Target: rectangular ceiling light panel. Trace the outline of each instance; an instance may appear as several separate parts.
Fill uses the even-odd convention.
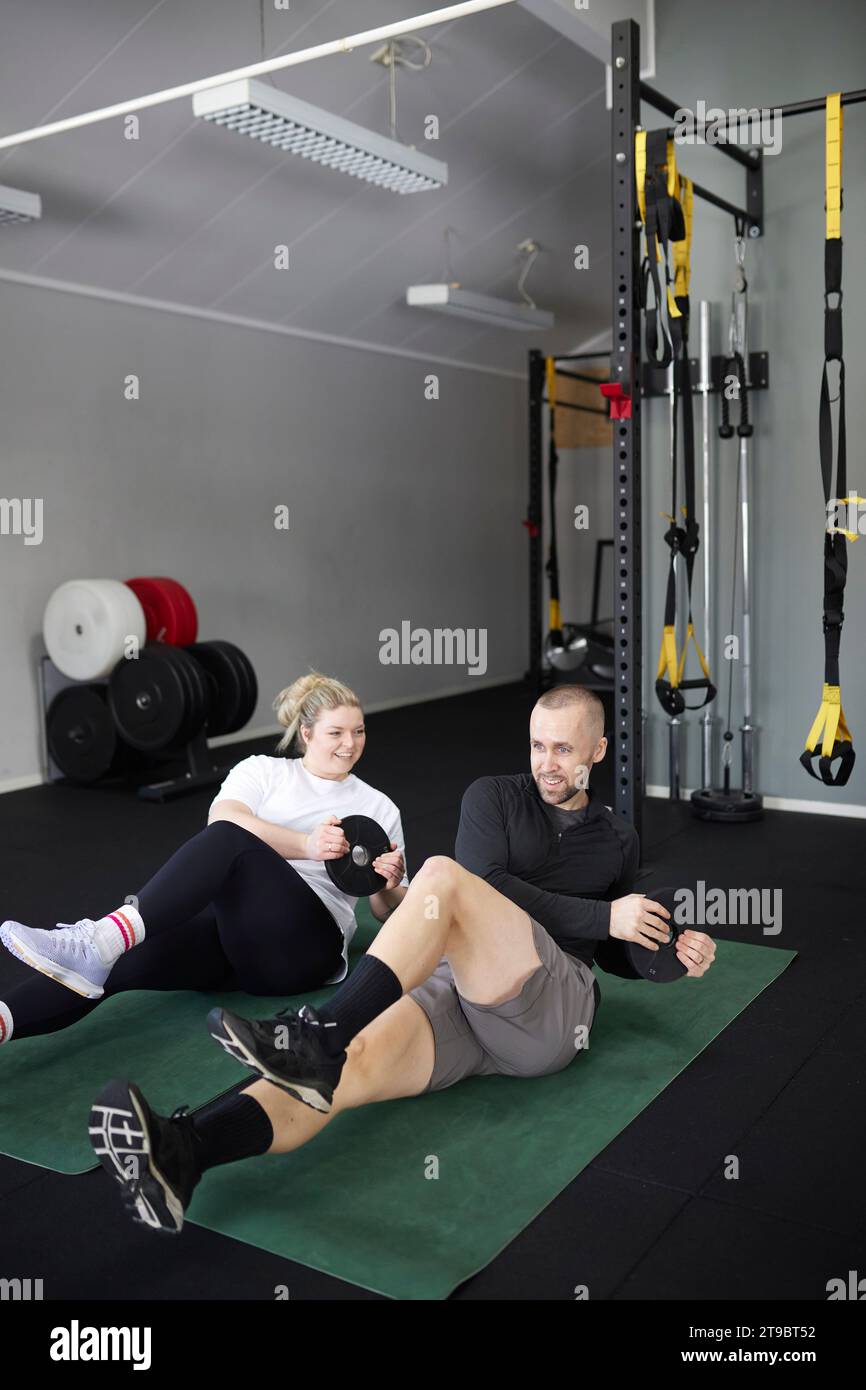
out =
[[[41,207],[41,199],[39,195],[30,193],[8,186],[0,185],[0,223],[21,223],[40,219],[42,214]]]
[[[492,326],[518,330],[536,330],[553,328],[556,318],[550,312],[533,308],[529,305],[488,296],[445,283],[410,286],[407,290],[406,301],[408,305],[425,308],[479,321]]]
[[[244,79],[198,93],[193,98],[194,114],[226,128],[401,194],[443,187],[447,182],[447,165],[356,124],[256,80]]]

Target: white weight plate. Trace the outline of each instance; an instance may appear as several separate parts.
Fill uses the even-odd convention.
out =
[[[146,639],[146,620],[140,601],[125,583],[110,578],[67,581],[54,591],[46,606],[43,622],[43,636],[50,658],[62,673],[71,679],[87,681],[107,676],[125,653],[125,643],[133,636],[142,648]]]

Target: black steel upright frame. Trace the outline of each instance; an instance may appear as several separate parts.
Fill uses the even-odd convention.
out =
[[[610,755],[614,762],[614,810],[632,824],[641,837],[643,771],[642,704],[641,411],[640,371],[639,238],[634,167],[634,131],[640,120],[640,46],[638,25],[629,19],[612,26],[612,263],[613,343],[611,379],[631,401],[630,416],[613,422],[613,522],[616,586],[613,635],[615,644],[614,711]]]

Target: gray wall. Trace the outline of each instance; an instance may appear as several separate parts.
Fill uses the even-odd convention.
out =
[[[782,153],[765,159],[765,237],[747,248],[752,346],[770,354],[770,391],[754,396],[754,650],[759,789],[768,795],[862,806],[866,801],[866,542],[850,546],[846,617],[842,645],[841,693],[860,759],[846,788],[834,791],[807,777],[797,761],[820,699],[824,665],[821,629],[823,498],[818,472],[817,411],[823,349],[824,119],[820,113],[784,121]],[[805,0],[774,4],[695,5],[693,0],[658,0],[658,74],[653,84],[683,106],[774,106],[863,86],[866,67],[866,6],[852,0],[814,5]],[[847,108],[843,162],[844,325],[848,378],[849,482],[866,492],[864,363],[866,359],[866,106]],[[652,690],[662,621],[667,555],[659,513],[670,508],[665,401],[649,401],[644,414],[645,704],[650,716],[648,782],[667,783],[666,721]],[[697,202],[691,303],[705,297],[716,304],[715,352],[727,330],[733,260],[731,224],[724,214]],[[735,501],[736,451],[731,443],[717,459],[720,482],[714,552],[722,607],[715,635],[730,632],[730,559]],[[744,191],[740,168],[714,150],[679,147],[678,159],[684,172],[740,204]],[[699,785],[699,714],[690,715],[685,785]],[[728,670],[717,645],[710,667],[726,695]],[[656,127],[664,118],[646,111],[648,123]]]
[[[525,387],[514,378],[340,346],[0,280],[0,395],[3,496],[44,498],[44,541],[27,547],[20,536],[0,536],[0,647],[3,653],[3,718],[0,724],[0,786],[39,772],[39,735],[35,673],[44,604],[55,587],[68,578],[169,574],[187,584],[199,607],[201,637],[234,640],[246,650],[258,672],[262,694],[254,725],[268,727],[273,694],[313,664],[350,682],[369,704],[426,696],[521,674],[526,664],[525,573]],[[482,627],[488,629],[488,670],[483,680],[455,667],[382,666],[377,634],[405,619],[420,627]],[[291,508],[291,531],[275,531],[272,511],[282,502]],[[441,400],[424,400],[424,377],[431,370],[440,376]],[[124,377],[140,375],[141,400],[124,400]]]

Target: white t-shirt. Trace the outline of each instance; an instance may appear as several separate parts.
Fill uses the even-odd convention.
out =
[[[257,817],[293,831],[308,834],[331,814],[341,819],[350,815],[365,815],[377,821],[405,857],[405,845],[399,809],[389,798],[351,773],[342,781],[320,778],[308,772],[300,758],[292,759],[279,756],[255,755],[243,760],[229,772],[212,804],[225,800],[239,800]],[[358,899],[345,893],[333,883],[327,873],[325,862],[306,859],[286,860],[309,885],[328,909],[343,933],[343,968],[328,983],[335,983],[345,978],[348,970],[348,947],[357,926],[354,909]],[[402,883],[407,886],[408,878],[404,875]]]

